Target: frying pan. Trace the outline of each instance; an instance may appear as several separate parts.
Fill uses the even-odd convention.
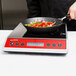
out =
[[[56,29],[63,25],[65,25],[65,24],[64,20],[69,18],[71,16],[67,14],[67,15],[61,18],[57,18],[45,17],[37,17],[25,19],[26,20],[22,21],[22,23],[28,31],[28,32],[35,33],[46,33],[55,31]],[[53,24],[57,26],[51,27],[35,27],[25,26],[25,24],[30,24],[32,22],[36,22],[38,20],[42,20],[46,22],[52,22],[56,24]]]

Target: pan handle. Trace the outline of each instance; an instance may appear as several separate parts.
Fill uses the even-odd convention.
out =
[[[62,20],[60,21],[69,20],[70,16],[70,14],[68,14],[60,19]]]
[[[66,19],[69,19],[70,18],[70,14],[67,14],[66,17]]]

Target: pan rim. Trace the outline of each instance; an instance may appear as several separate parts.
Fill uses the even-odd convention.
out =
[[[48,18],[52,19],[57,20],[57,18],[47,17],[33,17],[29,18],[26,18],[26,19],[22,21],[22,23],[24,26],[25,27],[34,28],[41,29],[45,28],[43,29],[48,28],[55,28],[60,26],[65,23],[62,23],[58,25],[51,27],[37,27],[25,26],[26,22],[25,24],[25,21],[30,19],[34,19],[37,18],[35,19],[40,18]]]

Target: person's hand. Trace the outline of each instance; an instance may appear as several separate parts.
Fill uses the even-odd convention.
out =
[[[76,2],[74,2],[69,9],[68,14],[70,14],[70,19],[76,20]]]

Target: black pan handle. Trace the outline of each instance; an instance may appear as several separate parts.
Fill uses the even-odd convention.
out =
[[[68,14],[60,19],[62,20],[60,21],[69,20],[70,16],[70,14]]]
[[[67,14],[67,15],[61,18],[61,21],[65,23],[67,23],[69,21],[70,15],[71,14]]]

